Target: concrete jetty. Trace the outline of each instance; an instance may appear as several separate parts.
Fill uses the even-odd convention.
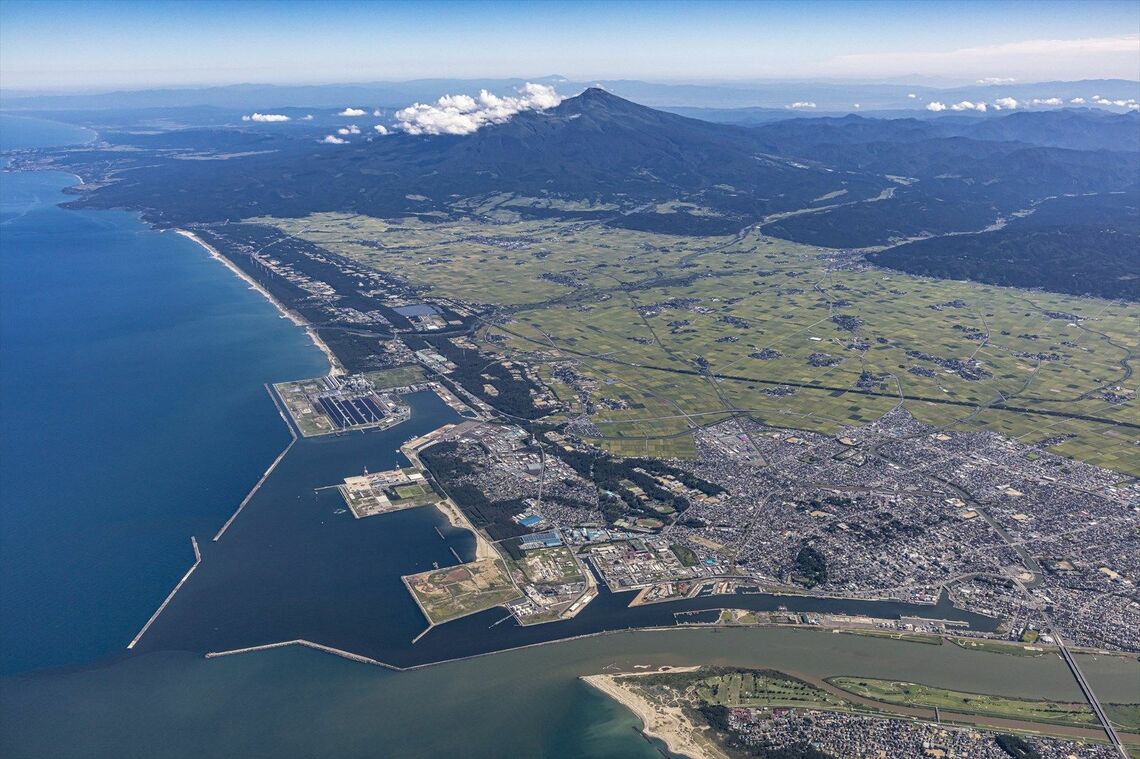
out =
[[[186,582],[201,562],[201,553],[195,537],[191,536],[191,540],[195,558],[195,560],[193,564],[134,638],[130,642],[126,648],[129,650],[133,649],[138,642],[168,605],[178,591]]]
[[[241,502],[235,511],[223,525],[216,535],[212,538],[212,542],[217,542],[236,519],[244,508],[253,497],[298,440],[298,435],[292,424],[282,409],[276,395],[266,383],[266,389],[279,413],[286,424],[291,436],[291,441],[274,460],[258,481]]]
[[[205,654],[205,658],[215,658],[269,650],[293,646],[301,646],[342,657],[357,662],[392,669],[396,668],[374,659],[358,654],[303,639],[291,640],[217,652],[209,652]]]

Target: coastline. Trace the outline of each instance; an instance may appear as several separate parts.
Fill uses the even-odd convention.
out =
[[[473,526],[459,508],[447,498],[435,504],[436,508],[447,518],[452,527],[468,530],[474,535],[476,546],[474,561],[479,561],[489,559],[499,559],[500,555],[491,543],[477,530]]]
[[[313,326],[298,314],[287,307],[256,281],[212,246],[190,231],[176,227],[173,231],[177,234],[191,240],[207,251],[211,258],[219,261],[234,274],[269,301],[279,312],[284,317],[298,327],[302,327],[311,341],[326,357],[329,363],[329,376],[336,376],[348,373],[328,346],[319,336]]]
[[[695,759],[725,759],[726,755],[705,739],[700,738],[700,731],[684,715],[680,708],[655,704],[632,689],[618,682],[619,679],[656,674],[660,672],[678,672],[695,671],[700,667],[676,667],[635,673],[586,675],[579,678],[634,713],[643,724],[642,734],[662,741],[670,752]]]

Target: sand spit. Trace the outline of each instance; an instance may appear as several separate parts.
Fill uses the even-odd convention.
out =
[[[616,675],[604,674],[585,676],[581,679],[620,703],[631,711],[643,722],[643,734],[663,741],[670,752],[696,759],[727,759],[726,755],[718,748],[695,726],[686,718],[679,707],[665,706],[654,703],[629,686],[628,681],[640,676],[656,674],[666,670],[651,671]],[[668,668],[668,672],[693,671],[699,667]]]

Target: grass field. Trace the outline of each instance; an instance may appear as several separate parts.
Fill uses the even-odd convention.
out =
[[[695,691],[699,698],[709,704],[728,706],[794,706],[802,708],[835,709],[848,705],[842,699],[800,680],[774,672],[764,671],[742,671],[707,677],[696,684]]]
[[[860,628],[840,629],[840,633],[871,637],[887,638],[893,640],[929,645],[942,645],[943,641],[940,636],[917,633],[898,632],[894,631]]]
[[[1045,654],[1043,647],[1035,647],[1035,649],[1029,649],[1024,646],[1016,644],[979,639],[961,638],[950,638],[951,642],[964,649],[1018,656],[1041,656]]]
[[[835,677],[827,679],[830,684],[856,695],[893,705],[926,707],[955,712],[1061,725],[1094,726],[1099,723],[1088,704],[1032,700],[954,691],[912,683],[852,677]],[[1121,708],[1121,717],[1127,719],[1127,708]]]
[[[431,624],[438,624],[501,605],[517,597],[519,593],[513,585],[501,560],[487,559],[444,569],[430,571],[404,577],[404,582],[417,600]]]
[[[577,582],[584,580],[579,566],[570,550],[564,546],[553,548],[528,551],[525,557],[512,562],[527,582],[545,584],[559,584]]]
[[[1137,430],[1114,425],[1139,419],[1136,399],[1112,402],[1104,394],[1123,382],[1122,398],[1137,390],[1136,378],[1124,379],[1129,355],[1140,352],[1140,305],[918,277],[866,267],[838,253],[750,233],[739,237],[683,237],[608,228],[596,223],[560,220],[522,221],[509,209],[530,200],[497,195],[478,206],[497,223],[466,219],[430,222],[414,219],[393,221],[329,214],[263,221],[381,270],[413,276],[436,296],[476,304],[512,306],[514,317],[481,333],[502,342],[483,346],[537,364],[568,364],[590,384],[594,423],[606,448],[622,455],[691,456],[691,429],[743,413],[770,425],[834,433],[844,426],[871,422],[901,402],[921,421],[960,430],[991,430],[1132,475],[1140,474]],[[581,412],[576,388],[555,386],[556,393]]]
[[[366,373],[366,376],[377,390],[400,387],[424,381],[425,377],[423,369],[417,365],[408,365]]]
[[[290,416],[303,436],[307,437],[328,434],[335,430],[332,421],[319,406],[310,400],[310,396],[324,389],[321,377],[304,380],[274,384],[274,388]]]

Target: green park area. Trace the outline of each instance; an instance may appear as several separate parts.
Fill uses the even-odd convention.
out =
[[[1082,727],[1095,726],[1099,723],[1091,708],[1087,704],[1017,698],[957,691],[906,682],[854,677],[832,677],[827,681],[838,688],[858,696],[891,705],[914,707],[937,708],[942,711],[1002,718],[1015,720]],[[1121,729],[1133,732],[1140,729],[1139,704],[1109,704],[1105,706],[1111,718]]]

